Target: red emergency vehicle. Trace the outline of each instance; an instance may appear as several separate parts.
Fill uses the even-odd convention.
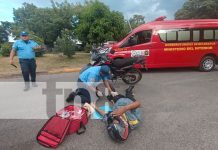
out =
[[[158,20],[148,23],[142,25],[136,28],[130,33],[121,41],[113,45],[112,48],[116,52],[111,56],[113,59],[120,58],[124,58],[142,56],[146,56],[146,68],[157,68],[180,67],[198,67],[202,71],[209,71],[213,70],[218,62],[218,19],[198,19],[196,20],[161,20],[163,21]]]

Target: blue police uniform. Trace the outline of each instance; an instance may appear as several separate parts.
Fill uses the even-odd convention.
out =
[[[89,95],[94,93],[92,91],[91,94],[87,88],[87,86],[92,86],[96,87],[99,81],[100,82],[102,80],[106,80],[110,79],[110,68],[107,66],[94,66],[90,67],[81,73],[78,80],[78,89],[76,90],[76,94],[81,97],[82,103],[88,102],[86,103],[90,103],[91,101],[91,95]]]
[[[39,45],[35,42],[31,40],[26,41],[22,40],[18,40],[13,44],[12,48],[17,52],[18,59],[19,57],[19,61],[21,68],[23,77],[25,82],[30,82],[29,75],[31,76],[31,81],[34,82],[36,81],[36,69],[35,54],[35,50],[34,52],[33,48]]]
[[[25,41],[21,40],[17,40],[13,45],[12,48],[15,49],[15,50],[17,53],[19,59],[34,59],[35,57],[35,50],[34,52],[33,47],[35,47],[39,45],[35,42],[31,40]]]
[[[101,72],[103,67],[106,67],[104,66],[93,66],[95,67],[91,67],[86,70],[80,74],[79,79],[84,83],[90,86],[95,84],[96,83],[101,81],[102,80],[108,80],[110,78],[109,71],[108,69],[108,73],[104,75],[101,75],[100,72]]]

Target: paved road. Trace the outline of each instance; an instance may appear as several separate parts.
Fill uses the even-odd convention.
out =
[[[122,144],[115,143],[109,139],[105,130],[104,125],[100,120],[90,120],[85,134],[81,135],[74,135],[68,136],[62,145],[57,149],[66,150],[64,149],[87,150],[93,150],[97,149],[114,150],[126,149],[135,150],[143,149],[150,150],[218,150],[218,67],[215,71],[208,73],[204,73],[191,69],[154,70],[144,73],[142,81],[135,87],[135,94],[137,98],[141,103],[141,108],[143,117],[143,121],[141,127],[132,132],[128,140]],[[0,149],[4,150],[11,149],[25,150],[38,149],[45,149],[36,142],[35,137],[40,129],[46,121],[45,119],[0,119]],[[77,74],[59,74],[57,75],[40,75],[38,80],[43,82],[48,81],[52,81],[67,82],[76,81]],[[121,82],[116,83],[119,92],[122,92],[127,86]],[[0,79],[5,83],[15,81],[23,81],[19,78],[12,79]],[[11,100],[11,106],[15,103],[17,99]],[[1,97],[0,101],[10,101],[9,99],[3,99]],[[36,95],[32,95],[26,98],[36,97]],[[30,109],[38,109],[34,107]]]

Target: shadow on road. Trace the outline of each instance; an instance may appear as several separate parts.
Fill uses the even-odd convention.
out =
[[[165,68],[151,69],[145,70],[147,69],[141,69],[142,73],[171,73],[186,72],[201,72],[197,69],[199,68],[189,67],[185,67],[183,68]],[[218,72],[218,66],[216,66],[215,70],[211,71],[214,72]]]

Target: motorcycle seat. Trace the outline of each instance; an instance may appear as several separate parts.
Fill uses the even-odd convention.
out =
[[[116,67],[120,68],[132,65],[137,61],[137,58],[126,58],[124,59],[116,59],[112,61],[112,65]]]

